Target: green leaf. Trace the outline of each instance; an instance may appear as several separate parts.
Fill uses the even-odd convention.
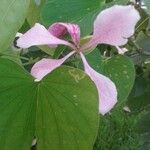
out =
[[[148,0],[143,0],[147,8],[146,10],[150,15],[150,1]]]
[[[30,0],[1,0],[0,3],[0,51],[3,51],[8,48],[10,44],[14,38],[17,32],[22,25],[25,19],[27,12]]]
[[[130,1],[128,0],[114,0],[113,2],[117,4],[124,4],[124,5],[128,3]]]
[[[107,3],[106,7],[115,5],[116,4],[121,5],[125,5],[130,1],[128,0],[106,0],[106,5]]]
[[[16,51],[15,52],[15,47],[14,49],[10,47],[8,47],[10,48],[4,51],[5,52],[0,52],[0,57],[2,58],[6,58],[11,60],[21,65],[22,63],[20,57],[20,53]]]
[[[100,50],[97,48],[95,49],[90,53],[87,55],[86,56],[87,61],[89,62],[93,69],[97,71],[101,71],[102,70],[102,66],[99,64],[102,62],[101,53],[100,55]]]
[[[141,142],[140,146],[141,145],[139,149],[140,150],[149,150],[150,148],[150,139],[149,141],[150,137],[150,132],[142,134],[140,138],[140,144]],[[149,115],[150,115],[150,114],[149,113]]]
[[[138,47],[142,49],[142,51],[147,51],[148,52],[149,51],[150,53],[150,37],[145,35],[143,32],[140,32],[136,40],[136,45],[137,43]]]
[[[36,138],[37,142],[37,150],[50,150],[48,149],[56,150],[60,149],[63,150],[92,150],[95,139],[97,133],[98,125],[98,100],[97,91],[95,86],[88,76],[81,71],[70,67],[62,67],[54,71],[45,77],[42,81],[38,82],[34,82],[34,78],[22,68],[18,65],[11,61],[6,59],[0,59],[0,120],[0,149],[5,150],[30,150],[31,144],[33,139]]]
[[[36,23],[39,22],[40,22],[40,16],[41,10],[45,2],[45,0],[40,0],[42,1],[36,0],[31,0],[30,3],[29,9],[27,17],[27,20],[31,27],[32,26]],[[52,56],[54,53],[54,48],[51,48],[46,45],[42,46],[38,46],[42,51]]]
[[[140,20],[137,24],[135,30],[136,33],[138,33],[143,30],[143,31],[146,30],[147,27],[149,22],[149,17],[147,13],[145,12],[146,11],[140,8],[136,9],[139,11],[141,18]]]
[[[111,58],[104,62],[103,66],[104,74],[110,78],[116,85],[118,93],[118,98],[121,102],[122,101],[126,100],[133,86],[135,78],[135,71],[133,62],[127,57],[126,56],[118,55]]]
[[[145,109],[149,104],[150,106],[150,95],[149,91],[150,89],[149,84],[150,86],[150,81],[146,78],[140,76],[136,78],[134,86],[132,90],[128,99],[127,104],[132,112],[140,112]]]
[[[86,58],[91,66],[93,68],[98,72],[110,78],[115,84],[117,88],[118,94],[118,100],[121,101],[125,101],[127,98],[133,86],[135,78],[135,70],[133,62],[127,57],[122,55],[120,55],[114,56],[108,59],[103,59],[101,55],[100,55],[99,49],[96,48],[96,49],[92,51],[92,52],[87,55],[86,54]],[[102,50],[103,46],[102,48],[100,50]],[[83,62],[79,63],[82,64],[82,63]],[[80,67],[81,69],[81,64]]]
[[[33,26],[36,22],[40,22],[40,15],[41,9],[43,5],[45,2],[45,0],[40,0],[42,1],[37,0],[39,1],[35,0],[30,0],[30,4],[28,13],[27,18],[28,21],[31,26]],[[40,5],[37,5],[38,4]]]
[[[71,22],[79,24],[81,28],[81,33],[84,35],[86,35],[92,32],[93,24],[93,22],[97,13],[99,13],[102,8],[103,3],[104,5],[104,0],[98,1],[100,0],[62,0],[64,1],[58,0],[47,0],[42,10],[42,15],[41,13],[43,23],[48,26],[49,25],[56,22]]]
[[[139,133],[150,133],[150,112],[147,112],[146,114],[142,116],[142,117],[138,123],[138,129]]]
[[[142,95],[137,97],[131,98],[128,100],[128,105],[131,110],[131,111],[135,111],[138,112],[142,110],[148,106],[149,104],[150,106],[150,93],[148,92],[146,92]]]
[[[93,150],[139,150],[139,136],[135,131],[135,130],[137,126],[136,121],[137,123],[138,116],[134,115],[130,115],[122,110],[122,107],[118,108],[114,108],[111,112],[111,116],[110,114],[104,116],[100,116],[99,130],[96,142]]]

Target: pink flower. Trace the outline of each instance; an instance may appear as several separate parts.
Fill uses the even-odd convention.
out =
[[[80,45],[80,30],[79,26],[74,24],[68,23],[56,23],[50,26],[48,30],[43,26],[37,23],[28,31],[20,37],[17,41],[17,46],[23,48],[27,48],[31,46],[38,45],[43,45],[56,46],[60,44],[69,46],[72,50],[70,53],[63,58],[59,59],[43,59],[38,62],[33,66],[31,70],[31,74],[39,81],[45,76],[52,71],[64,63],[64,61],[75,53],[79,53],[83,62],[85,71],[93,81],[96,85],[99,97],[99,112],[103,115],[111,110],[117,102],[117,90],[115,84],[108,78],[92,69],[86,60],[85,56],[83,55],[83,51],[90,48],[103,43],[115,46],[118,50],[118,52],[122,54],[127,50],[118,47],[127,43],[129,37],[134,34],[134,29],[136,24],[140,18],[139,14],[136,9],[132,6],[120,6],[116,5],[112,7],[104,10],[99,14],[94,22],[94,29],[93,34],[91,38],[88,42],[81,46]],[[61,39],[65,33],[69,33],[73,42],[64,41],[66,40]]]

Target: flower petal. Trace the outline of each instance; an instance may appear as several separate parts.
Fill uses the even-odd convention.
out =
[[[99,112],[103,115],[111,110],[117,102],[117,90],[115,84],[108,78],[101,74],[100,74],[90,67],[85,58],[83,54],[81,52],[80,54],[84,65],[85,71],[93,81],[95,84],[97,88],[99,97]]]
[[[69,33],[71,37],[73,42],[74,42],[75,45],[79,45],[80,39],[80,29],[78,25],[69,23],[63,23],[59,22],[61,23],[56,23],[50,26],[49,29],[48,29],[51,34],[59,38],[61,37],[68,32]]]
[[[19,38],[17,41],[17,46],[21,48],[28,48],[32,46],[39,45],[54,45],[61,44],[69,46],[73,48],[73,45],[66,41],[59,39],[51,34],[50,33],[46,28],[38,23],[36,23],[34,27],[33,27]]]
[[[61,59],[47,59],[45,58],[34,64],[31,70],[31,75],[37,79],[34,81],[39,81],[45,76],[52,71],[64,63],[65,60],[69,58],[69,57],[75,53],[75,51],[73,51],[71,52],[63,58]]]
[[[130,6],[123,6],[115,5],[110,8],[103,10],[97,17],[94,23],[94,30],[93,37],[89,43],[86,43],[88,44],[83,46],[86,47],[90,47],[93,45],[102,44],[100,43],[108,44],[112,45],[117,46],[125,45],[127,42],[129,37],[133,35],[134,33],[134,29],[137,22],[139,21],[140,17],[139,13],[138,12],[134,7],[135,6],[128,5]]]

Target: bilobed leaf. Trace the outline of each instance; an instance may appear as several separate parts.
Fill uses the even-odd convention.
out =
[[[56,150],[61,149],[75,150],[79,149],[83,150],[84,149],[91,150],[95,139],[97,124],[98,117],[97,106],[98,108],[97,101],[97,94],[96,90],[91,83],[88,77],[82,72],[78,70],[71,68],[60,68],[44,79],[40,86],[39,95],[40,100],[39,101],[39,108],[37,111],[37,116],[39,116],[38,123],[37,121],[38,126],[37,131],[46,124],[48,129],[44,137],[43,131],[37,132],[37,136],[42,137],[41,141],[38,146],[40,150],[44,147],[45,139],[47,139],[47,148],[45,144],[45,149],[52,149]],[[48,96],[52,99],[47,100]],[[86,92],[89,91],[89,94]]]
[[[24,21],[27,14],[27,12],[30,0],[1,0],[0,3],[0,36],[0,51],[3,51],[8,48],[10,44],[14,38],[17,32],[22,25]]]
[[[104,62],[103,66],[104,74],[110,78],[116,85],[118,93],[118,99],[121,101],[125,101],[128,96],[133,86],[135,78],[135,72],[134,65],[130,59],[125,56],[119,55],[111,58]]]
[[[38,82],[34,82],[34,78],[22,68],[18,65],[11,61],[6,59],[0,59],[0,128],[0,149],[5,150],[30,150],[31,144],[34,138],[37,142],[37,150],[60,150],[92,150],[96,135],[98,127],[98,100],[97,91],[95,87],[89,77],[79,70],[69,67],[62,67],[54,71],[45,77],[42,81]]]
[[[81,29],[83,35],[89,35],[90,32],[91,34],[93,27],[93,22],[95,17],[97,13],[99,13],[102,8],[103,3],[104,5],[104,0],[65,0],[47,0],[42,10],[42,20],[44,23],[47,26],[55,22],[72,22],[76,23],[80,25]],[[49,11],[50,10],[52,11]]]

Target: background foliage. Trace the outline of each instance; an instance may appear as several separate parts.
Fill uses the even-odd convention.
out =
[[[0,81],[0,149],[7,150],[25,150],[30,149],[45,150],[54,149],[52,150],[65,149],[74,150],[78,149],[85,150],[91,149],[98,150],[150,150],[150,91],[150,13],[150,4],[149,0],[143,0],[144,4],[139,1],[119,0],[51,0],[0,0]],[[120,4],[124,5],[131,4],[140,12],[141,19],[137,25],[135,35],[129,39],[129,41],[125,46],[129,51],[123,56],[116,54],[116,49],[108,45],[100,45],[94,50],[86,55],[89,62],[94,69],[112,79],[116,84],[119,96],[117,106],[108,114],[104,116],[98,115],[97,104],[97,93],[95,87],[91,81],[81,70],[83,67],[77,55],[66,62],[65,66],[58,69],[48,76],[40,83],[35,83],[34,80],[24,68],[29,71],[32,65],[43,57],[60,58],[68,52],[68,48],[61,46],[55,49],[51,49],[46,46],[38,47],[34,47],[24,50],[19,50],[12,45],[17,32],[25,32],[38,21],[48,27],[51,24],[59,21],[66,22],[71,22],[79,24],[81,28],[82,37],[92,33],[93,25],[93,21],[98,13],[104,9],[115,4]],[[97,136],[98,125],[99,120],[99,132]],[[76,74],[72,77],[72,70]],[[47,104],[47,96],[50,104]],[[57,84],[59,80],[61,84]],[[91,90],[88,94],[87,90]],[[97,135],[95,145],[94,142]],[[33,141],[35,144],[31,145]]]

